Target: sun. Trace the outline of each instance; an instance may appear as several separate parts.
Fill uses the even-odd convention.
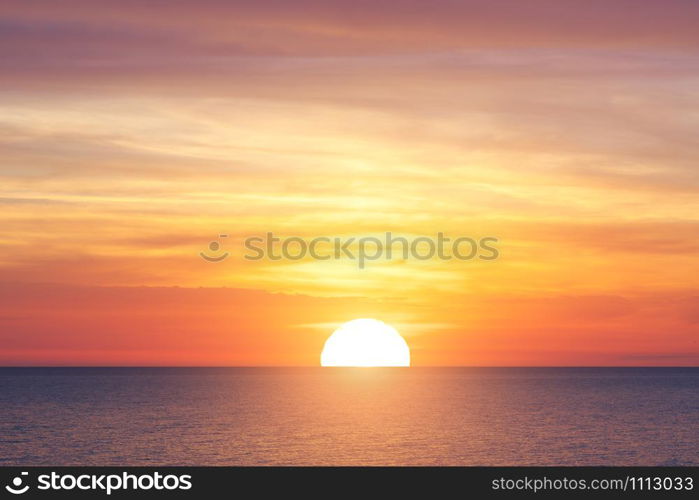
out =
[[[369,367],[410,366],[410,350],[405,340],[394,328],[378,320],[372,319],[357,319],[345,323],[332,334],[326,341],[321,356],[321,366],[327,367],[340,366]]]

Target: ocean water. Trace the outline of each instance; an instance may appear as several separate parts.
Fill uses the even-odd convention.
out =
[[[1,368],[0,373],[0,465],[695,465],[699,464],[699,368],[387,368],[333,369],[313,368]]]

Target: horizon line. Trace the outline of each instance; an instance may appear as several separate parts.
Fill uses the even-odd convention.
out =
[[[0,369],[13,368],[179,368],[183,369],[190,368],[294,368],[302,369],[313,368],[335,369],[340,368],[357,368],[361,369],[382,368],[414,368],[418,369],[423,368],[699,368],[699,365],[430,365],[408,366],[334,366],[326,367],[318,365],[0,365]]]

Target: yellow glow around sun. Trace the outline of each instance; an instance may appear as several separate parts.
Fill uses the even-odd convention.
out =
[[[393,328],[380,321],[372,319],[358,319],[345,323],[326,340],[321,356],[321,366],[327,367],[336,366],[374,367],[387,366],[410,366],[410,351],[405,339]]]

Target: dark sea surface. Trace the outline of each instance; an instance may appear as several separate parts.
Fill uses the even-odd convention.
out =
[[[524,465],[699,465],[699,368],[365,368],[353,369],[303,368],[0,368],[0,465],[12,465]]]

